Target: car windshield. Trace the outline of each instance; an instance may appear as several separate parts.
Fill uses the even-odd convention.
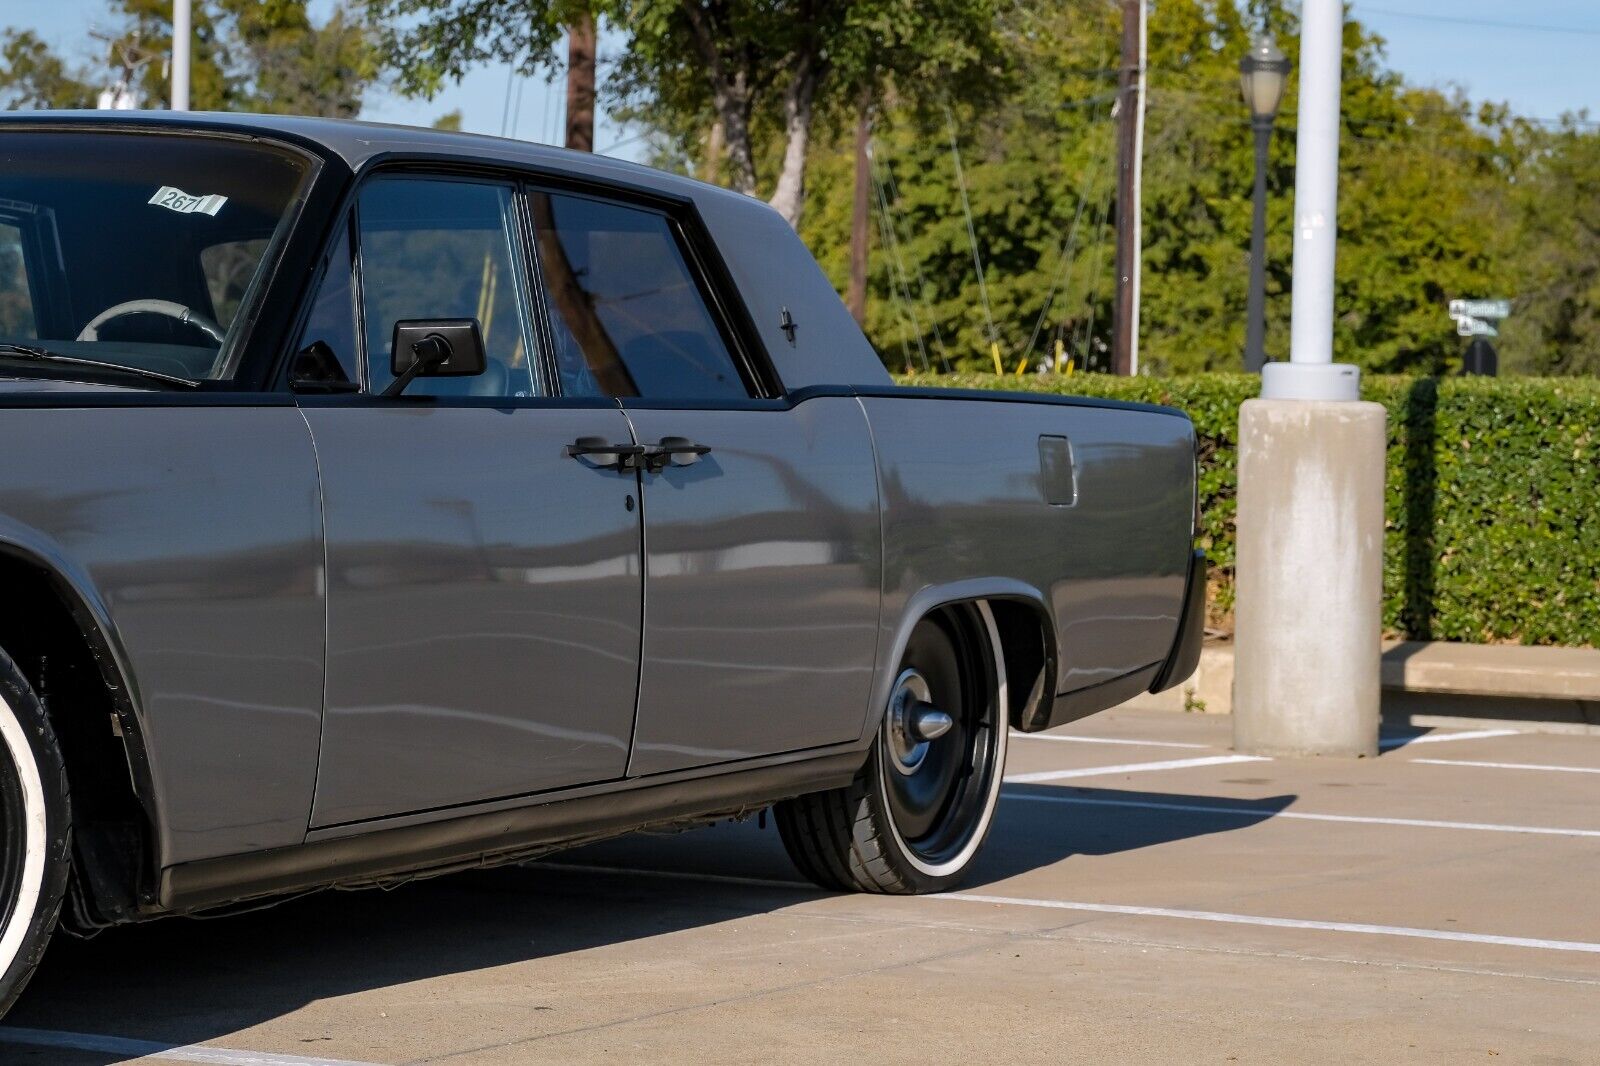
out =
[[[0,357],[8,345],[194,380],[232,378],[250,309],[310,171],[308,161],[288,152],[256,143],[198,136],[114,132],[0,131]]]

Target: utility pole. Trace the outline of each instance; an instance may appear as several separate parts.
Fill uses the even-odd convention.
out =
[[[170,106],[173,111],[188,111],[190,104],[190,80],[192,25],[191,0],[173,0],[173,30],[170,81],[171,97]]]
[[[854,178],[847,305],[858,326],[865,327],[866,316],[870,213],[871,175],[870,141],[871,133],[871,97],[865,90],[860,98],[855,137]]]
[[[1138,373],[1138,336],[1139,326],[1142,172],[1142,150],[1145,104],[1146,0],[1119,0],[1122,15],[1121,60],[1118,101],[1118,181],[1116,243],[1116,285],[1111,370],[1113,374],[1130,376]]]
[[[568,48],[567,95],[565,147],[579,151],[592,152],[594,143],[594,113],[596,74],[596,28],[593,14],[584,13],[568,26]]]

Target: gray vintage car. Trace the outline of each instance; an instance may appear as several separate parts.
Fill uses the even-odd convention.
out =
[[[1195,435],[1176,410],[1082,399],[897,388],[796,235],[763,203],[618,161],[475,136],[307,119],[110,113],[0,119],[0,408],[0,1011],[15,998],[59,921],[79,932],[329,885],[356,886],[515,860],[648,826],[685,826],[772,809],[784,842],[803,874],[829,889],[919,893],[950,887],[971,865],[996,809],[1009,733],[1056,726],[1187,677],[1199,657],[1205,562],[1194,550]]]

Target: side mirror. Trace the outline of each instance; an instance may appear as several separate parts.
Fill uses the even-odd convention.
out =
[[[395,323],[391,352],[391,369],[394,379],[384,392],[384,397],[398,397],[416,377],[472,376],[484,373],[488,365],[478,322],[474,319],[440,319],[436,320],[402,320]]]

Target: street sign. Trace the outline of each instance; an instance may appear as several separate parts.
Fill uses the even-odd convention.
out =
[[[1498,332],[1494,325],[1482,319],[1463,315],[1456,317],[1458,335],[1466,337],[1472,336],[1493,337],[1498,336]]]
[[[1449,313],[1451,317],[1495,320],[1507,318],[1511,313],[1511,301],[1506,299],[1454,299],[1449,302]]]

